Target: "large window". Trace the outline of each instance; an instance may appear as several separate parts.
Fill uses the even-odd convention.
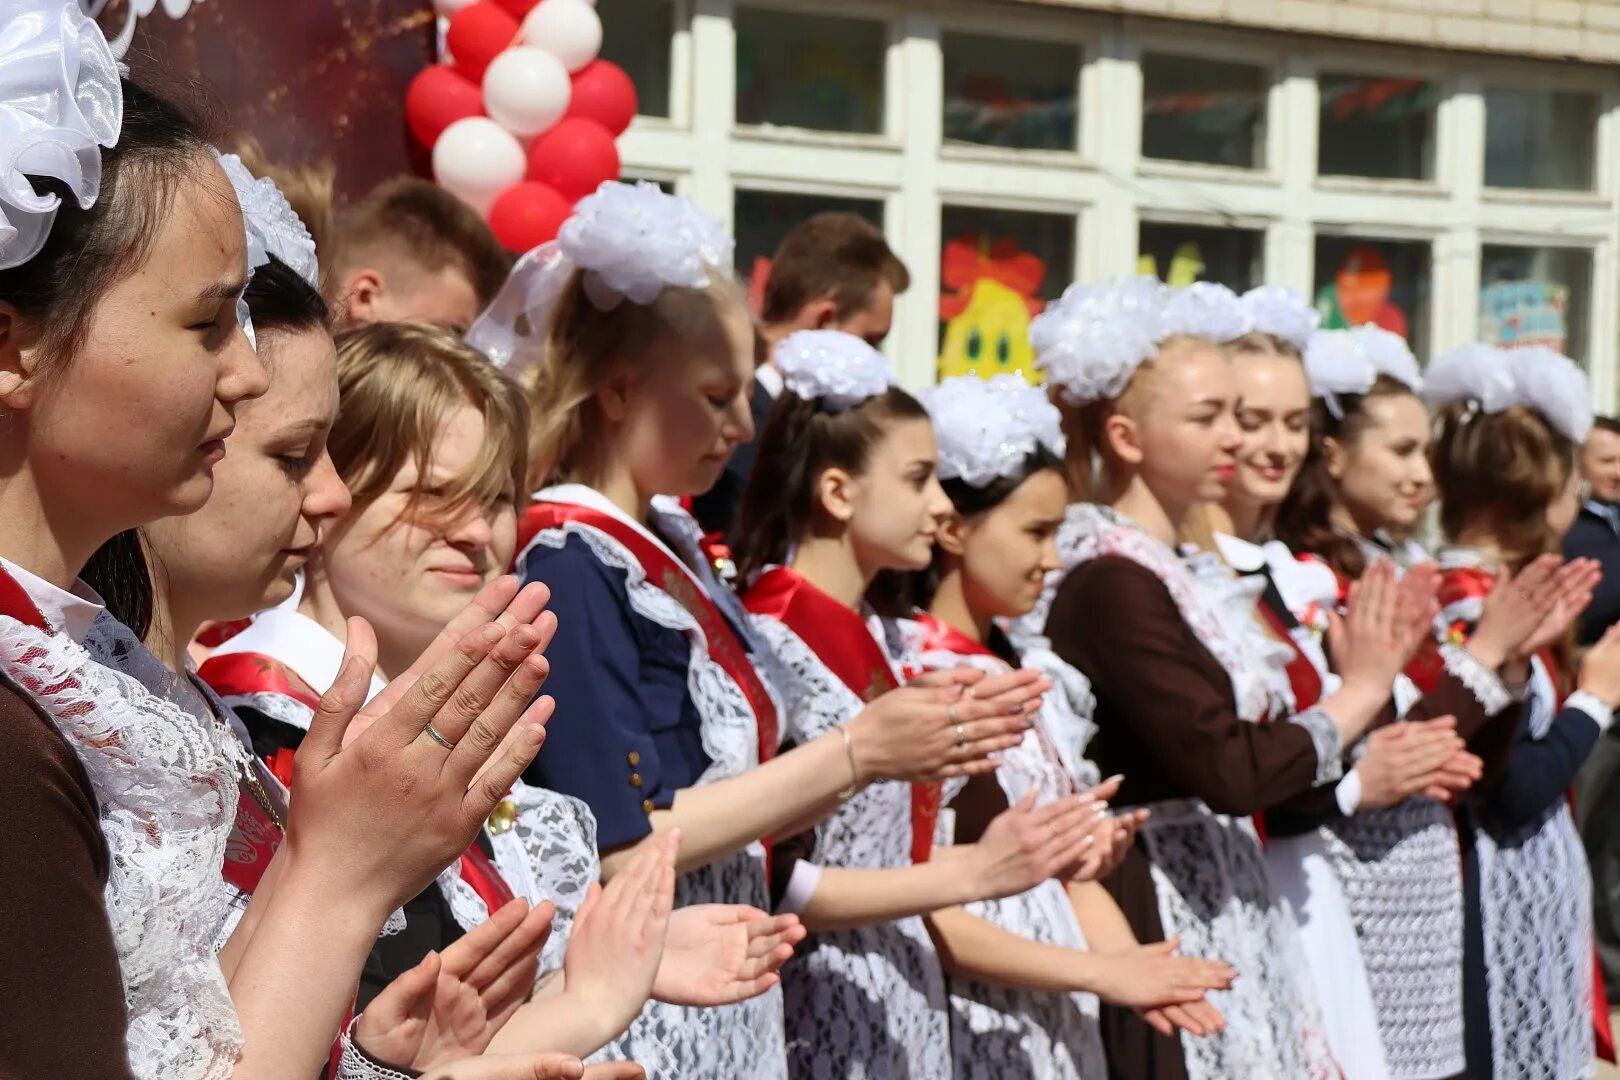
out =
[[[1215,281],[1241,293],[1263,282],[1262,234],[1255,230],[1163,223],[1143,223],[1140,228],[1138,272],[1160,277],[1172,285],[1184,285],[1199,281]]]
[[[1077,90],[1081,56],[1077,46],[951,32],[943,37],[944,83],[944,135],[947,141],[1019,148],[1073,150],[1077,144]]]
[[[1075,217],[1068,215],[955,206],[945,206],[942,213],[941,294],[939,304],[940,335],[938,373],[941,378],[963,374],[991,375],[1011,371],[1037,382],[1028,335],[1029,320],[1050,300],[1058,296],[1071,280],[1074,257]]]
[[[1319,84],[1318,170],[1319,174],[1419,180],[1432,178],[1436,106],[1440,96],[1439,84],[1421,79],[1322,74]]]
[[[1485,183],[1493,187],[1586,190],[1593,188],[1598,97],[1594,94],[1522,89],[1489,88],[1485,94],[1486,120]]]
[[[1142,153],[1144,157],[1254,168],[1263,167],[1264,124],[1269,75],[1259,66],[1148,52],[1142,56],[1143,100]]]
[[[844,212],[858,214],[882,228],[883,222],[883,203],[874,200],[752,190],[737,190],[734,208],[735,261],[740,276],[747,282],[750,300],[755,310],[759,310],[770,268],[770,262],[779,246],[793,228],[814,215],[826,212]]]
[[[1593,255],[1589,249],[1487,245],[1482,248],[1479,337],[1484,341],[1502,345],[1538,344],[1548,346],[1580,361],[1585,359]]]
[[[753,8],[738,8],[735,14],[737,79],[736,121],[741,124],[782,126],[855,133],[879,133],[883,124],[883,88],[887,27],[876,21]]]
[[[1324,329],[1346,328],[1371,323],[1402,335],[1421,360],[1427,353],[1431,262],[1431,244],[1424,242],[1391,241],[1319,234],[1316,241],[1315,280],[1315,301]]]
[[[674,32],[674,13],[672,0],[596,0],[603,28],[603,38],[600,56],[624,69],[634,84],[637,93],[639,114],[652,117],[670,117],[671,83],[671,44]]]

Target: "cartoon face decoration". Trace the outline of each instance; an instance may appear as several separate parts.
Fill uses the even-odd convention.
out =
[[[1020,251],[1010,239],[992,243],[987,235],[958,237],[946,246],[942,267],[942,284],[954,292],[941,296],[940,315],[946,323],[938,365],[939,378],[968,374],[985,377],[1006,373],[1016,374],[1037,385],[1043,376],[1034,366],[1034,353],[1028,339],[1029,320],[1045,306],[1036,294],[1046,269],[1039,257]]]

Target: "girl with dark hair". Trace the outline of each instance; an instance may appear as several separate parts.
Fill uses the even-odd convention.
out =
[[[24,1075],[194,1077],[314,1075],[330,1049],[361,961],[388,913],[452,860],[536,748],[541,728],[521,717],[539,679],[521,680],[497,703],[506,678],[483,659],[495,645],[486,641],[455,657],[345,749],[342,737],[359,704],[348,678],[324,701],[318,734],[298,764],[299,804],[289,812],[275,902],[227,975],[213,956],[222,865],[247,757],[230,729],[186,713],[127,673],[99,664],[84,651],[101,604],[77,578],[93,552],[118,533],[206,503],[237,405],[266,391],[266,374],[236,320],[248,260],[241,211],[229,180],[194,126],[169,105],[121,81],[106,42],[73,2],[13,0],[0,18],[0,40],[34,71],[56,74],[11,103],[5,159],[39,168],[32,199],[4,196],[0,234],[0,506],[0,716],[9,734],[0,809],[17,833],[0,851],[9,926],[19,942],[0,1002],[0,1072]],[[477,730],[462,754],[447,754],[422,734],[430,722],[451,741]],[[480,783],[468,787],[505,732],[523,726]],[[451,715],[444,706],[455,690],[478,711]],[[519,664],[539,641],[511,656]]]
[[[754,368],[754,326],[730,271],[731,238],[687,201],[646,186],[609,184],[580,203],[558,240],[523,257],[506,288],[470,331],[468,341],[530,383],[532,478],[544,486],[521,516],[518,564],[524,577],[548,584],[559,619],[570,628],[554,644],[548,691],[575,723],[558,725],[527,779],[590,806],[603,876],[611,880],[657,835],[677,826],[683,832],[677,902],[768,905],[764,838],[795,834],[880,776],[926,779],[994,768],[984,757],[1017,742],[1033,677],[979,682],[971,700],[960,682],[886,694],[837,731],[778,754],[778,701],[756,663],[761,654],[742,609],[701,552],[699,529],[673,498],[709,489],[733,448],[751,435],[748,395]],[[780,991],[775,990],[723,1010],[652,1001],[606,1055],[640,1061],[655,1073],[693,1078],[781,1080],[787,1072]],[[972,737],[955,739],[957,722]]]
[[[939,521],[950,508],[935,474],[935,446],[929,415],[917,400],[891,384],[885,360],[861,339],[836,331],[803,331],[784,340],[775,352],[786,390],[767,422],[742,510],[740,568],[750,584],[743,600],[776,665],[787,739],[801,744],[821,740],[906,681],[905,648],[897,622],[880,618],[864,600],[881,571],[918,571],[928,566]],[[1036,809],[1033,794],[991,818],[973,842],[933,852],[940,807],[958,785],[880,783],[839,793],[844,804],[811,831],[779,844],[772,871],[781,908],[798,912],[814,936],[811,950],[785,979],[790,1071],[797,1077],[944,1076],[951,1070],[949,1022],[941,963],[922,916],[941,908],[1021,893],[1056,874],[1071,875],[1085,847],[1115,831],[1089,796],[1068,794]],[[1012,836],[1031,831],[1030,856],[1012,856]],[[958,743],[967,740],[967,724],[951,707]]]
[[[1104,1010],[1103,1031],[1112,1067],[1123,1075],[1206,1078],[1257,1075],[1326,1078],[1337,1074],[1300,947],[1293,909],[1274,889],[1249,816],[1340,778],[1343,746],[1366,730],[1388,697],[1390,683],[1427,631],[1425,599],[1397,586],[1387,569],[1369,579],[1346,617],[1338,644],[1345,684],[1307,707],[1292,709],[1277,649],[1255,617],[1252,595],[1229,576],[1195,573],[1174,550],[1193,510],[1223,498],[1242,441],[1234,415],[1239,393],[1231,362],[1210,342],[1238,337],[1208,286],[1171,295],[1156,281],[1144,278],[1072,289],[1031,328],[1038,359],[1067,405],[1070,466],[1104,507],[1070,507],[1060,545],[1064,565],[1048,607],[1036,608],[1055,657],[1091,681],[1096,731],[1086,752],[1102,770],[1125,774],[1120,801],[1154,810],[1120,869],[1105,882],[1141,941],[1176,935],[1190,955],[1228,960],[1239,973],[1233,989],[1210,995],[1228,1022],[1220,1035],[1171,1043],[1125,1012]]]
[[[1576,560],[1569,565],[1577,586],[1563,594],[1533,643],[1525,721],[1501,770],[1458,804],[1457,819],[1464,847],[1464,990],[1467,1076],[1484,1080],[1537,1075],[1567,1080],[1592,1074],[1595,1023],[1607,1042],[1609,1017],[1594,975],[1590,877],[1568,798],[1574,778],[1620,703],[1620,630],[1612,630],[1572,669],[1571,629],[1602,572],[1594,560]],[[1521,587],[1535,561],[1557,553],[1578,508],[1577,453],[1591,426],[1590,389],[1575,363],[1547,349],[1470,346],[1442,356],[1430,366],[1427,393],[1440,412],[1440,432],[1433,455],[1442,527],[1449,543],[1439,552],[1447,643],[1468,644],[1499,581],[1517,573]]]
[[[1109,845],[1095,845],[1082,875],[1068,882],[1051,879],[1015,896],[934,912],[927,919],[948,976],[955,1077],[991,1077],[1004,1068],[1049,1079],[1099,1077],[1106,1073],[1098,1027],[1097,998],[1139,1009],[1163,1030],[1175,1025],[1198,1035],[1218,1031],[1223,1021],[1203,997],[1205,990],[1227,988],[1233,973],[1223,963],[1168,956],[1173,942],[1139,947],[1111,897],[1095,880],[1110,870],[1105,856],[1123,854],[1146,811],[1120,816]],[[1059,568],[1055,536],[1068,501],[1059,416],[1042,391],[1015,376],[953,378],[922,393],[939,438],[941,484],[954,508],[940,526],[924,613],[917,614],[914,647],[925,670],[971,665],[993,674],[1015,669],[1020,659],[996,622],[1025,615],[1039,597],[1047,574]],[[1074,792],[1076,774],[1095,780],[1091,764],[1080,757],[1079,718],[1062,713],[1058,698],[1048,698],[1021,744],[1003,754],[995,777],[975,777],[950,804],[955,840],[971,841],[989,817],[1033,793],[1042,804]],[[1111,798],[1119,783],[1118,778],[1090,790],[1097,798]]]
[[[1458,1074],[1465,1067],[1461,970],[1463,958],[1463,883],[1455,868],[1456,833],[1449,808],[1433,798],[1409,798],[1386,806],[1360,805],[1363,792],[1341,788],[1334,797],[1300,808],[1295,822],[1274,814],[1283,830],[1298,834],[1322,825],[1327,858],[1345,889],[1368,974],[1391,1078],[1395,1080],[1433,1080]],[[1313,394],[1311,443],[1297,481],[1276,512],[1276,537],[1298,556],[1322,562],[1337,575],[1334,604],[1366,569],[1391,563],[1426,567],[1429,558],[1413,541],[1393,542],[1391,535],[1415,528],[1434,484],[1429,462],[1429,413],[1416,391],[1422,386],[1410,351],[1396,335],[1373,327],[1316,334],[1303,356]],[[1508,689],[1529,677],[1524,644],[1550,618],[1559,596],[1579,586],[1578,570],[1557,571],[1557,559],[1531,567],[1516,589],[1498,591],[1477,637],[1420,653],[1413,670],[1423,672],[1421,690],[1404,678],[1395,682],[1395,708],[1384,720],[1454,716],[1457,732],[1483,763],[1484,783],[1499,772],[1523,712]],[[1420,935],[1431,947],[1415,951],[1409,943]]]

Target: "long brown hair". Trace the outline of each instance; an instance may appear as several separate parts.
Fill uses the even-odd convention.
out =
[[[1367,404],[1379,398],[1400,395],[1415,396],[1410,388],[1400,381],[1381,374],[1364,395],[1342,394],[1336,398],[1342,418],[1328,409],[1321,398],[1313,400],[1311,411],[1311,440],[1299,477],[1275,514],[1274,531],[1277,538],[1298,554],[1312,554],[1323,558],[1336,572],[1356,580],[1366,571],[1366,558],[1352,537],[1346,536],[1333,525],[1332,515],[1339,501],[1338,484],[1330,474],[1327,463],[1326,441],[1331,439],[1345,448],[1353,447],[1374,421]]]
[[[1482,531],[1489,535],[1515,571],[1539,555],[1560,552],[1562,539],[1554,534],[1546,519],[1547,508],[1565,491],[1575,472],[1579,447],[1528,407],[1518,406],[1490,415],[1461,404],[1447,406],[1440,414],[1440,433],[1432,452],[1432,465],[1440,501],[1440,524],[1448,540]]]

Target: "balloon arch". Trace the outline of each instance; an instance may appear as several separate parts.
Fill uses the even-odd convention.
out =
[[[638,106],[634,86],[623,69],[598,57],[602,41],[602,24],[590,0],[433,0],[438,14],[446,20],[442,60],[417,74],[407,92],[404,113],[413,136],[431,150],[434,181],[480,210],[503,245],[520,253],[554,238],[576,201],[621,173],[615,139],[628,128]]]

